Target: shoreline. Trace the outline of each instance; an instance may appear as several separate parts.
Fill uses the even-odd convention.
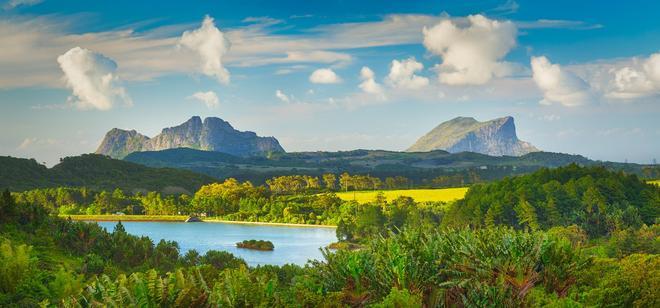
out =
[[[101,221],[112,221],[135,222],[184,222],[189,216],[180,216],[176,215],[172,216],[155,216],[133,215],[57,215],[60,217],[65,219],[70,218],[75,221],[92,221],[96,222]],[[267,222],[238,221],[217,219],[213,218],[208,219],[200,217],[202,222],[215,223],[240,224],[257,225],[265,225],[291,227],[310,227],[335,228],[338,226],[332,225],[306,224],[287,223]]]

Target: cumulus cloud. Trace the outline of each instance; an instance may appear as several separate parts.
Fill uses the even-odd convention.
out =
[[[583,105],[589,103],[592,99],[588,83],[573,73],[562,68],[557,64],[553,64],[545,57],[531,57],[531,65],[533,73],[533,79],[543,93],[544,99],[539,103],[547,105],[554,103],[558,103],[568,107]]]
[[[109,110],[117,103],[122,102],[128,105],[132,105],[132,101],[126,92],[124,88],[119,85],[119,76],[116,74],[117,66],[113,60],[93,51],[79,47],[75,47],[56,58],[64,74],[64,78],[68,87],[72,89],[73,96],[69,97],[69,102],[81,109],[88,109]]]
[[[40,86],[62,87],[58,80],[60,71],[52,55],[64,53],[73,46],[84,46],[108,56],[120,64],[123,80],[150,80],[165,75],[198,72],[202,66],[199,53],[184,46],[181,42],[183,32],[187,30],[190,35],[200,30],[191,29],[188,23],[166,25],[138,31],[130,28],[115,29],[98,32],[80,32],[73,28],[79,16],[49,16],[9,16],[0,19],[0,40],[3,44],[0,50],[0,88],[10,88]],[[231,42],[231,51],[223,55],[220,62],[224,66],[241,66],[250,67],[276,64],[287,65],[318,63],[335,68],[352,62],[351,51],[364,48],[417,44],[423,41],[422,27],[430,27],[450,17],[443,15],[406,14],[385,15],[382,20],[318,25],[302,32],[282,34],[281,27],[287,26],[263,19],[257,20],[222,32],[224,37]],[[536,22],[515,22],[519,29],[589,27],[584,22],[540,20]],[[464,16],[450,19],[461,25],[466,24],[468,20]],[[289,68],[283,67],[280,73],[292,72]]]
[[[201,62],[201,72],[208,76],[215,77],[221,83],[225,84],[229,83],[230,77],[229,71],[224,67],[222,58],[228,51],[230,47],[230,43],[223,33],[215,26],[213,18],[206,16],[203,21],[201,27],[195,30],[184,32],[180,40],[180,45],[185,47],[195,52],[199,55]]]
[[[359,88],[363,90],[364,92],[374,94],[382,94],[383,90],[382,86],[375,81],[375,75],[373,71],[368,67],[365,66],[361,68],[360,75],[360,79],[363,81],[359,84]]]
[[[388,74],[387,81],[389,85],[395,88],[409,89],[413,90],[422,88],[429,84],[429,80],[428,78],[416,75],[415,73],[421,71],[424,67],[422,63],[416,61],[415,58],[412,57],[402,61],[394,60],[391,62],[389,76]]]
[[[423,44],[428,51],[442,58],[442,63],[436,66],[440,82],[451,85],[483,84],[489,81],[494,77],[500,77],[512,74],[515,70],[515,66],[510,63],[501,61],[516,44],[517,28],[513,22],[492,20],[480,15],[469,15],[467,19],[467,25],[461,25],[456,20],[446,19],[431,28],[424,27],[423,32],[424,37]]]
[[[219,99],[216,93],[214,91],[200,92],[202,91],[198,92],[197,92],[190,96],[191,99],[195,99],[203,103],[210,109],[215,109],[219,107]]]
[[[278,99],[285,103],[289,103],[290,102],[290,98],[280,90],[278,90],[280,89],[276,90],[275,95]]]
[[[331,84],[338,83],[342,80],[339,77],[333,70],[328,68],[323,68],[325,69],[318,69],[313,72],[310,76],[309,79],[312,83],[323,84]]]
[[[660,53],[656,53],[645,59],[641,59],[633,58],[632,63],[616,69],[612,69],[613,77],[609,85],[606,96],[611,98],[627,100],[660,94]]]

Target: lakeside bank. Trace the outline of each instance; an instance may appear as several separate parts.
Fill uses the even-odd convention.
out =
[[[190,216],[180,215],[118,215],[111,214],[107,215],[58,215],[65,219],[70,217],[72,220],[81,221],[110,221],[143,222],[184,222]],[[308,227],[337,228],[333,225],[305,224],[286,223],[270,222],[262,222],[240,221],[225,220],[213,217],[207,218],[203,217],[199,217],[203,222],[216,223],[239,224],[262,225],[297,227]]]

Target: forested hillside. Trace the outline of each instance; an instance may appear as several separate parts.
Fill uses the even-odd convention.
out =
[[[159,151],[131,153],[125,160],[153,167],[170,167],[190,170],[219,178],[235,178],[240,181],[249,181],[255,184],[263,184],[269,178],[285,175],[297,175],[320,176],[325,173],[345,173],[368,175],[380,178],[402,176],[411,180],[416,187],[436,187],[457,186],[495,180],[508,176],[530,173],[543,167],[559,167],[574,163],[582,165],[601,165],[613,170],[620,170],[647,178],[660,177],[660,168],[633,164],[593,161],[579,155],[543,152],[536,152],[518,157],[504,156],[490,156],[471,152],[453,153],[442,151],[420,152],[414,153],[371,150],[362,150],[331,152],[311,152],[273,153],[267,157],[238,157],[222,153],[182,148]]]
[[[546,229],[559,225],[576,224],[593,236],[605,235],[612,230],[619,228],[638,227],[644,224],[650,225],[655,223],[660,212],[660,188],[641,180],[637,176],[618,172],[612,172],[602,167],[580,167],[574,164],[565,167],[553,169],[543,169],[528,175],[503,179],[492,183],[474,185],[468,191],[464,199],[453,204],[447,214],[445,225],[461,226],[468,225],[475,227],[503,225],[512,226],[517,228]]]
[[[86,187],[97,189],[112,190],[119,188],[129,192],[138,191],[160,191],[172,193],[180,193],[194,191],[204,184],[216,181],[214,178],[189,171],[166,168],[154,168],[119,160],[115,160],[105,156],[93,154],[86,154],[80,156],[63,158],[61,162],[50,169],[38,163],[34,160],[9,157],[0,157],[0,186],[15,191],[19,191],[36,188],[67,186]]]

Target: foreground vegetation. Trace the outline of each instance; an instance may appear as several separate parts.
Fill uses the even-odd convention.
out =
[[[67,220],[47,214],[57,207],[44,207],[45,201],[22,194],[4,194],[0,200],[0,306],[12,305],[26,307],[39,305],[79,306],[208,307],[334,307],[338,306],[415,307],[498,307],[538,306],[561,307],[657,307],[660,303],[660,273],[658,211],[660,207],[660,187],[647,184],[633,176],[597,168],[571,166],[552,170],[542,170],[530,175],[471,187],[464,200],[453,203],[420,203],[407,196],[389,200],[382,194],[365,204],[340,199],[332,194],[269,195],[264,201],[256,201],[260,188],[236,182],[214,184],[187,204],[191,206],[216,206],[213,211],[232,210],[227,215],[250,212],[258,219],[278,218],[271,211],[273,204],[281,203],[280,209],[311,208],[337,221],[337,236],[346,243],[360,243],[360,250],[324,251],[324,258],[302,267],[290,265],[253,267],[225,252],[209,252],[202,256],[192,250],[181,256],[177,243],[162,241],[156,245],[147,238],[130,236],[119,223],[113,232],[107,232],[96,225]],[[267,208],[248,207],[251,202]]]

